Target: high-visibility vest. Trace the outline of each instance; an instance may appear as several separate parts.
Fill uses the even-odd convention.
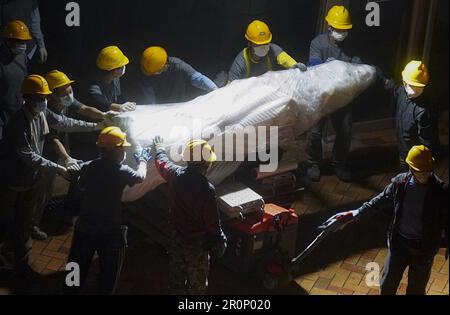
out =
[[[243,54],[244,52],[244,56],[246,67],[246,78],[249,78],[251,73],[251,66],[252,62],[250,56],[248,48],[245,48]],[[273,69],[273,67],[271,59],[269,55],[270,55],[270,51],[269,53],[266,57],[265,56],[266,60],[267,71],[272,71]]]

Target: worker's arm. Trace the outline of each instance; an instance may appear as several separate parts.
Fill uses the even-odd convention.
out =
[[[46,111],[47,120],[50,127],[61,132],[91,132],[97,130],[101,130],[102,128],[101,124],[99,124],[72,119],[67,117],[63,115],[59,115],[55,113],[48,109]]]
[[[13,130],[13,146],[18,156],[24,164],[36,170],[43,168],[49,169],[53,169],[59,172],[62,171],[63,168],[57,164],[51,161],[46,159],[32,149],[28,135],[27,135],[25,123],[24,121],[20,121],[17,126]]]
[[[91,85],[89,88],[89,94],[91,98],[91,104],[95,104],[98,108],[99,110],[103,112],[112,111],[121,112],[122,110],[122,105],[120,104],[109,101],[103,94],[99,85]]]
[[[393,210],[394,208],[394,194],[397,189],[398,181],[398,177],[395,177],[391,182],[382,192],[375,197],[369,201],[363,204],[358,210],[358,217],[375,212],[375,211],[388,209]]]
[[[138,166],[138,169],[135,171],[129,167],[128,166],[124,166],[123,168],[125,172],[126,180],[126,186],[122,194],[121,201],[124,202],[130,202],[133,200],[133,196],[130,192],[132,187],[133,188],[141,184],[144,182],[147,174],[147,162],[143,161],[141,161]]]
[[[417,119],[418,129],[418,135],[420,140],[422,144],[431,149],[432,151],[436,149],[434,145],[433,136],[432,119],[431,119],[429,111],[425,109],[420,113],[416,119]]]
[[[32,10],[31,15],[31,20],[30,31],[32,35],[32,36],[36,42],[38,48],[39,60],[41,63],[45,63],[47,61],[48,55],[47,49],[46,49],[44,40],[44,36],[41,29],[41,18],[39,8],[37,4],[37,2]]]
[[[190,78],[190,81],[193,86],[207,92],[211,92],[212,91],[218,89],[217,85],[210,79],[204,75],[199,72],[195,72]]]
[[[171,162],[165,150],[162,146],[158,146],[156,150],[155,164],[158,171],[161,176],[166,182],[171,183],[176,177],[180,168],[180,167]]]
[[[231,82],[237,80],[244,79],[246,76],[246,69],[245,60],[243,56],[243,52],[241,52],[235,59],[229,71],[228,78],[228,82]]]
[[[50,140],[51,140],[52,144],[53,150],[57,153],[58,157],[64,161],[70,158],[69,154],[68,154],[66,149],[57,136],[55,135],[56,136],[52,136]]]
[[[204,198],[204,202],[202,206],[202,212],[203,220],[205,224],[208,234],[214,237],[224,237],[220,221],[215,191],[211,186],[205,194]]]
[[[80,102],[79,102],[76,98],[71,106],[75,109],[77,113],[88,118],[96,120],[101,120],[105,119],[106,113],[101,111],[98,109],[94,107],[88,106]]]
[[[319,43],[318,37],[311,42],[310,49],[309,63],[308,64],[309,66],[313,66],[321,64],[325,62],[325,60],[323,60],[320,42]]]

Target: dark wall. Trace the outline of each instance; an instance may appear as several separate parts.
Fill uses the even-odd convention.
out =
[[[274,34],[274,41],[299,61],[307,62],[310,42],[315,37],[320,1],[316,0],[170,0],[160,1],[138,0],[78,0],[81,7],[81,27],[69,28],[65,26],[65,6],[68,1],[46,1],[40,0],[43,27],[49,52],[49,62],[38,71],[44,72],[52,68],[59,68],[77,80],[77,93],[84,92],[95,68],[95,60],[99,50],[108,45],[119,45],[131,61],[123,81],[124,88],[133,100],[139,92],[136,83],[139,77],[139,61],[141,52],[149,45],[160,45],[166,47],[170,55],[182,58],[200,71],[213,78],[219,71],[228,69],[237,53],[246,46],[244,34],[249,22],[257,17],[269,23]],[[353,54],[360,56],[365,62],[378,65],[390,76],[400,79],[401,68],[406,62],[406,47],[411,16],[412,0],[394,0],[380,2],[382,13],[381,27],[368,28],[365,23],[367,1],[352,0],[350,4],[354,25],[354,29],[345,43]],[[448,9],[448,0],[441,0],[436,32],[430,65],[434,81],[448,83],[448,71],[439,65],[448,64]],[[359,98],[355,114],[357,120],[367,120],[385,117],[392,115],[392,102],[377,83]],[[439,87],[439,103],[448,105],[448,91],[442,83]]]

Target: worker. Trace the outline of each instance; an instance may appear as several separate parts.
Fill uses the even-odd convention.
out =
[[[36,175],[40,169],[51,169],[64,177],[69,176],[66,168],[44,158],[42,154],[45,138],[51,128],[64,132],[87,131],[103,128],[103,124],[89,123],[71,119],[55,114],[47,108],[47,97],[52,94],[45,78],[38,75],[29,75],[22,84],[22,92],[25,104],[11,119],[5,130],[5,137],[0,143],[0,175],[1,179],[0,186],[0,213],[2,224],[7,228],[1,230],[7,235],[0,235],[0,242],[4,241],[4,245],[0,246],[2,253],[14,253],[14,266],[17,271],[26,275],[34,274],[28,263],[28,259],[31,249],[31,236],[33,213],[36,199]]]
[[[136,103],[132,102],[127,102],[119,104],[122,95],[120,82],[120,78],[126,74],[126,67],[129,63],[129,60],[117,46],[110,46],[101,50],[97,58],[96,65],[100,72],[96,78],[96,82],[89,87],[90,103],[95,105],[100,110],[104,112],[112,111],[121,112],[125,112],[134,111],[136,108]]]
[[[353,63],[361,63],[361,59],[355,56],[351,57],[344,53],[340,45],[347,38],[349,30],[353,28],[350,13],[344,6],[333,6],[329,11],[326,17],[328,28],[327,32],[319,35],[311,42],[310,52],[309,65],[314,66],[332,60],[338,60]],[[336,175],[341,181],[348,182],[352,181],[352,176],[346,164],[351,145],[352,131],[352,110],[351,106],[347,106],[330,115],[331,122],[335,131],[336,135],[333,151],[332,169]],[[322,146],[322,141],[323,131],[329,117],[325,117],[307,133],[306,156],[308,164],[307,175],[310,180],[317,182],[321,180],[321,167],[323,157]]]
[[[0,47],[0,141],[2,138],[3,130],[14,113],[18,111],[23,106],[23,100],[21,92],[21,85],[28,73],[27,68],[26,46],[28,41],[32,39],[31,35],[27,26],[21,21],[16,20],[9,23],[3,31],[3,43]]]
[[[20,20],[29,27],[32,38],[33,39],[27,42],[28,47],[26,50],[28,59],[32,60],[36,52],[38,53],[37,58],[38,63],[45,63],[48,57],[48,53],[45,45],[44,36],[41,29],[41,19],[38,2],[37,0],[7,0],[5,1],[0,1],[0,29],[3,29],[9,23],[15,20]]]
[[[79,184],[83,194],[81,212],[76,224],[68,261],[70,263],[77,263],[80,269],[80,287],[65,287],[65,294],[78,294],[82,289],[94,255],[98,254],[100,262],[100,271],[98,293],[102,295],[109,295],[115,293],[123,264],[127,245],[127,228],[122,221],[122,207],[123,195],[126,190],[144,181],[147,173],[147,165],[151,158],[151,150],[147,148],[142,149],[135,157],[138,163],[137,171],[123,164],[126,157],[126,150],[132,145],[126,140],[126,135],[119,127],[108,127],[100,133],[97,144],[101,152],[100,158],[83,165],[79,174]]]
[[[196,70],[191,66],[179,58],[173,57],[169,57],[165,49],[161,47],[154,46],[146,49],[143,53],[141,59],[141,69],[144,76],[142,88],[146,104],[157,104],[176,103],[188,101],[188,84],[206,92],[210,92],[218,88],[214,82],[210,79]]]
[[[241,79],[259,76],[269,71],[283,69],[297,68],[305,72],[307,68],[303,63],[299,63],[290,56],[280,47],[272,42],[272,38],[273,36],[267,24],[258,20],[254,20],[248,27],[245,36],[248,42],[248,47],[246,48],[238,54],[233,63],[229,72],[228,82]]]
[[[94,83],[89,86],[87,102],[102,112],[116,111],[115,112],[127,112],[136,110],[136,102],[123,102],[122,95],[121,84],[120,80],[126,72],[126,67],[129,63],[129,60],[117,46],[108,46],[99,52],[96,62],[98,72]],[[99,134],[98,133],[88,134],[80,134],[76,133],[69,135],[73,157],[84,161],[93,160],[98,157],[98,149],[95,144]],[[72,113],[77,119],[82,118],[76,113]]]
[[[171,162],[165,151],[162,138],[158,136],[154,140],[156,152],[155,162],[158,171],[168,184],[170,208],[171,210],[170,219],[173,229],[173,233],[170,243],[169,254],[170,258],[169,265],[169,293],[177,295],[198,295],[205,294],[208,284],[210,253],[213,258],[221,257],[226,249],[226,238],[222,230],[216,200],[215,189],[205,176],[212,163],[216,161],[216,156],[210,145],[205,140],[191,140],[186,146],[183,153],[183,161],[187,162],[187,167],[180,167]]]
[[[434,159],[430,150],[422,145],[412,147],[406,158],[406,162],[410,168],[408,172],[396,176],[388,186],[377,196],[357,210],[338,214],[331,219],[338,219],[343,216],[353,215],[353,221],[358,220],[363,216],[371,214],[377,211],[389,209],[392,217],[391,224],[388,235],[388,254],[381,281],[381,295],[395,295],[406,268],[409,267],[407,294],[416,295],[424,295],[431,272],[434,259],[442,243],[442,235],[445,235],[448,258],[448,238],[449,216],[448,186],[433,173],[434,165]]]
[[[75,98],[72,86],[74,82],[68,78],[66,74],[57,70],[48,72],[45,78],[52,93],[49,97],[48,106],[51,111],[60,115],[68,116],[69,111],[73,110],[82,116],[99,121],[107,120],[111,125],[113,118],[119,114],[111,111],[106,113],[100,111],[94,107],[87,106],[81,103]],[[68,169],[72,171],[80,170],[79,161],[69,155],[70,149],[67,139],[67,134],[62,134],[55,130],[50,130],[45,143],[43,151],[43,156],[49,160],[56,163],[60,161]],[[36,202],[37,206],[34,216],[34,225],[32,233],[32,238],[38,240],[46,240],[47,234],[41,230],[40,223],[45,209],[52,195],[53,188],[53,184],[56,174],[53,170],[44,169],[39,173],[40,183],[36,188],[40,192],[36,194],[40,200]]]
[[[394,80],[385,78],[378,68],[378,74],[384,83],[385,89],[389,91],[394,97],[396,105],[396,134],[399,151],[400,168],[403,170],[407,169],[407,164],[404,162],[409,151],[413,146],[422,144],[428,147],[433,151],[435,147],[432,134],[432,121],[429,109],[423,102],[421,96],[429,81],[430,76],[427,67],[423,62],[413,60],[407,64],[402,73],[403,85],[397,85]]]

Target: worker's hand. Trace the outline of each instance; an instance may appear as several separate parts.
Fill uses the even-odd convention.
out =
[[[120,113],[115,111],[110,111],[103,113],[103,119],[106,124],[111,126],[114,125],[114,118],[120,115]]]
[[[326,63],[331,62],[337,60],[335,58],[331,57],[327,59],[326,62]]]
[[[329,229],[330,231],[335,232],[341,230],[342,230],[349,224],[355,221],[359,215],[360,214],[360,210],[351,210],[353,211],[343,212],[339,213],[333,216],[320,226],[319,227],[320,230],[325,230]]]
[[[138,164],[142,162],[143,162],[147,163],[151,161],[153,157],[151,151],[151,149],[147,147],[148,148],[142,148],[139,152],[134,154],[134,157],[136,161]]]
[[[351,62],[355,64],[363,64],[363,62],[359,57],[355,56],[353,57]]]
[[[65,161],[65,166],[67,170],[69,173],[76,172],[80,171],[81,169],[80,165],[79,165],[77,160],[73,159],[72,157],[68,157]]]
[[[121,111],[124,112],[131,112],[136,110],[136,103],[132,102],[127,102],[123,104],[122,104],[120,108]]]
[[[47,62],[48,57],[48,53],[45,47],[40,47],[38,51],[38,62],[41,64],[43,64]]]
[[[302,63],[298,62],[300,63],[298,63],[293,67],[296,69],[298,69],[302,71],[302,72],[306,72],[308,69],[306,65]]]
[[[158,135],[154,138],[153,142],[155,149],[158,150],[159,148],[163,148],[164,147],[163,143],[164,141],[162,137]]]

